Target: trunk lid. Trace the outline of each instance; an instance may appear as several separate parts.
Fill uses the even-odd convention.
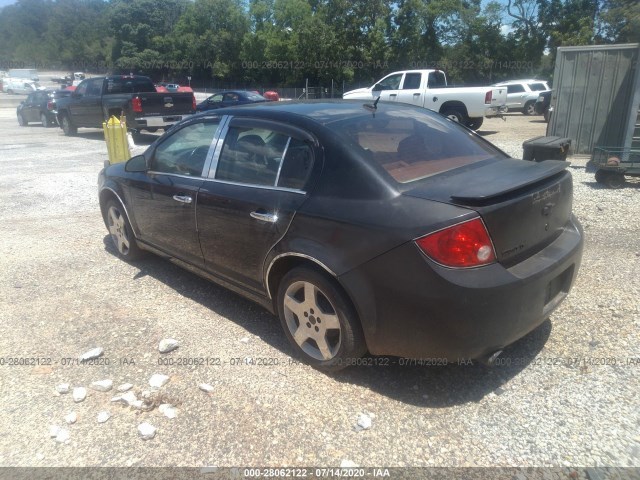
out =
[[[566,169],[569,163],[560,161],[546,161],[539,163],[510,159],[498,159],[474,164],[439,174],[421,181],[419,186],[404,192],[405,195],[462,206],[476,211],[482,218],[494,244],[498,261],[506,266],[512,265],[544,248],[560,235],[571,216],[573,191],[572,176]]]

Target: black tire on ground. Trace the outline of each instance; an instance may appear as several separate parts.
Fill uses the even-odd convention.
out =
[[[40,120],[41,118],[41,123],[44,128],[48,128],[52,126],[52,123],[44,113],[41,113]]]
[[[470,118],[466,123],[466,126],[471,129],[473,130],[477,130],[482,126],[484,118],[482,117],[478,117],[474,118]]]
[[[452,120],[462,124],[466,124],[466,116],[460,111],[456,109],[447,109],[442,112],[442,115]]]
[[[544,121],[549,124],[550,114],[549,110],[545,110],[543,114],[544,118]]]
[[[306,267],[299,267],[292,270],[285,275],[279,285],[277,301],[277,311],[285,334],[299,357],[315,368],[325,371],[335,371],[340,370],[352,364],[351,360],[361,358],[366,352],[366,345],[362,328],[354,308],[349,300],[333,279],[314,269]]]
[[[536,114],[535,107],[535,103],[534,101],[530,101],[526,103],[525,104],[523,110],[523,114],[529,116],[535,115]]]
[[[17,116],[18,124],[21,126],[27,126],[28,121],[27,123],[26,121],[21,113],[18,113]]]
[[[143,138],[142,134],[141,134],[140,130],[130,130],[131,135],[134,142],[134,143],[138,144],[138,143],[142,142]]]
[[[625,178],[623,174],[618,172],[603,170],[601,169],[596,171],[595,178],[597,182],[606,186],[613,189],[617,189],[622,187],[625,183]]]
[[[60,125],[63,131],[66,136],[72,136],[77,134],[77,127],[73,124],[68,115],[69,114],[63,114],[60,119]]]
[[[121,204],[116,200],[112,198],[107,201],[105,207],[106,216],[105,221],[110,237],[119,257],[126,261],[133,261],[142,257],[144,253],[138,246],[129,221]]]

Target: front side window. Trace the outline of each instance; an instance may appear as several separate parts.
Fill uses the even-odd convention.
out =
[[[102,79],[94,79],[96,80],[91,80],[89,81],[86,93],[87,96],[100,96],[102,87]]]
[[[197,177],[202,176],[204,166],[211,147],[212,142],[220,121],[204,121],[190,124],[177,131],[163,142],[156,148],[150,169],[156,172],[172,174],[178,174]]]
[[[385,78],[381,81],[378,85],[382,87],[383,90],[395,90],[399,89],[400,84],[403,74],[396,74]]]
[[[313,153],[311,148],[307,143],[283,133],[263,128],[231,126],[228,131],[218,163],[215,175],[215,179],[250,185],[275,187],[302,190],[308,180],[313,164]]]

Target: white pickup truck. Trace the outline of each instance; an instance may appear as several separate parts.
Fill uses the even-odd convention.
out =
[[[432,70],[411,70],[395,72],[388,75],[369,88],[361,88],[343,93],[343,99],[352,99],[371,100],[379,91],[381,101],[393,101],[411,104],[434,110],[475,130],[482,125],[484,116],[491,117],[498,116],[506,110],[507,92],[507,87],[448,87],[446,77],[443,71],[431,69]]]

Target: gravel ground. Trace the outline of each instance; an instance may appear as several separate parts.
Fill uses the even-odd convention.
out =
[[[153,256],[135,266],[118,260],[108,244],[97,201],[96,179],[107,153],[100,131],[83,130],[77,138],[65,138],[57,128],[18,127],[13,109],[0,109],[0,312],[0,353],[0,466],[334,466],[347,465],[397,467],[447,466],[564,467],[565,474],[575,467],[640,467],[640,308],[640,183],[616,191],[601,188],[585,170],[586,158],[571,158],[575,187],[575,211],[585,227],[586,243],[582,268],[572,294],[544,325],[506,350],[500,366],[401,367],[397,365],[353,368],[330,376],[293,362],[277,319],[250,302]],[[522,140],[544,134],[544,122],[515,113],[505,121],[487,120],[480,133],[514,156],[520,156]],[[118,385],[129,382],[140,399],[153,373],[171,377],[149,403],[175,405],[176,418],[169,419],[157,407],[147,411],[110,403]],[[74,404],[71,393],[59,394],[55,387],[62,383],[88,388],[86,400]],[[76,365],[75,359],[96,346],[105,351],[94,364]],[[180,347],[168,354],[158,353],[158,342],[166,338],[177,339]],[[69,440],[62,444],[49,436],[52,424],[68,430]],[[154,439],[144,441],[137,430],[144,421],[157,428]],[[104,393],[90,388],[92,381],[113,380],[113,390]],[[219,358],[222,365],[177,365],[182,360],[215,363]],[[372,427],[361,431],[356,426],[364,413]],[[37,358],[28,365],[9,365],[12,359]],[[98,413],[106,411],[112,416],[104,423],[97,423]],[[67,425],[64,417],[75,411],[77,422]],[[212,386],[209,393],[198,388],[203,382]],[[277,365],[259,365],[262,358]]]

